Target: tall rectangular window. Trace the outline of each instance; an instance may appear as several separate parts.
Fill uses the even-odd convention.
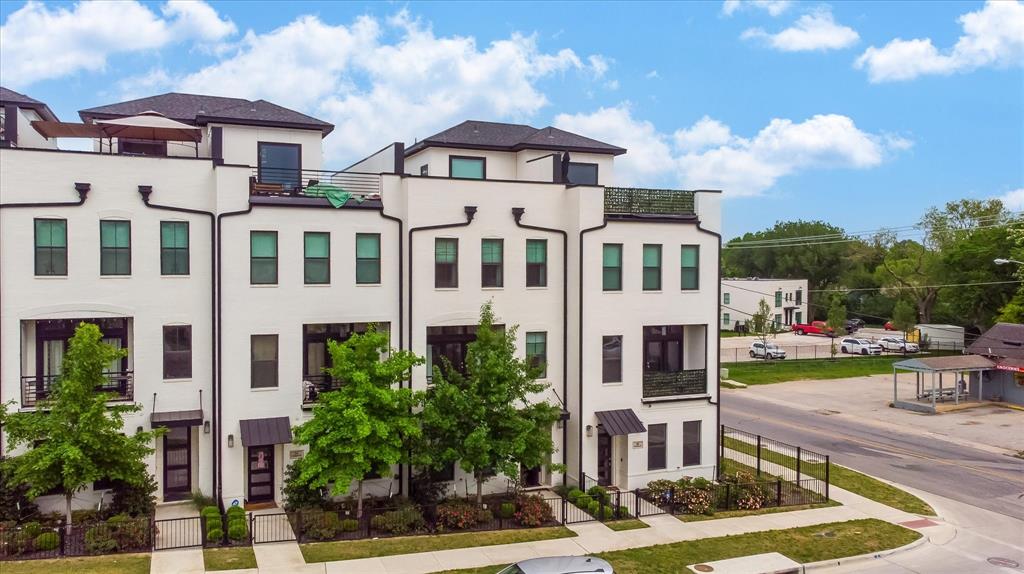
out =
[[[130,222],[117,220],[100,220],[101,257],[101,275],[131,275],[131,263]]]
[[[602,336],[602,383],[613,383],[622,382],[622,343],[623,339],[621,335]]]
[[[380,234],[358,233],[356,237],[356,284],[379,284],[381,280]]]
[[[727,304],[726,305],[730,304],[730,293],[724,293],[723,296],[723,304]]]
[[[618,291],[622,290],[622,254],[623,248],[622,244],[603,244],[603,291]]]
[[[449,156],[449,169],[450,177],[454,178],[477,179],[486,179],[486,159],[482,157]]]
[[[547,286],[547,240],[539,239],[528,239],[526,243],[526,287],[542,287]]]
[[[539,376],[541,378],[546,378],[547,374],[547,345],[546,332],[526,332],[526,358],[529,363],[534,366],[540,366],[544,369]]]
[[[781,291],[776,291],[774,297],[774,306],[777,307],[781,307],[782,305],[782,291],[780,290]]]
[[[250,251],[251,255],[250,268],[250,278],[251,284],[276,284],[278,280],[278,262],[277,258],[278,236],[276,231],[250,231]]]
[[[285,189],[291,189],[301,186],[302,182],[301,167],[301,144],[258,142],[258,178],[260,183],[267,184],[279,184]]]
[[[674,373],[682,370],[683,362],[683,327],[679,325],[671,325],[667,326],[645,326],[643,331],[644,335],[644,372],[653,372]]]
[[[185,325],[163,326],[163,379],[177,379],[190,378],[192,374],[192,351],[191,326]]]
[[[661,290],[661,252],[662,246],[657,244],[645,244],[643,247],[643,290]]]
[[[648,458],[647,467],[648,471],[658,470],[662,470],[666,468],[666,446],[667,424],[648,424]]]
[[[34,219],[35,264],[35,276],[67,276],[67,221],[62,219]]]
[[[730,313],[723,313],[722,316],[722,322],[723,326],[728,326],[731,324],[731,320]]]
[[[699,289],[699,246],[695,245],[683,245],[681,248],[681,290],[695,290]],[[725,303],[728,304],[728,294],[725,294],[726,299]]]
[[[804,323],[803,322],[802,318],[803,320],[802,312],[798,310],[795,314],[795,323],[800,324]]]
[[[304,232],[304,284],[330,284],[330,234],[326,232]]]
[[[435,238],[435,288],[454,288],[458,287],[458,239],[452,238]]]
[[[701,464],[701,421],[686,421],[683,425],[683,466],[693,466]]]
[[[251,388],[272,388],[278,386],[278,335],[251,335]]]
[[[482,266],[481,271],[482,283],[482,287],[503,287],[503,239],[483,239],[481,247],[481,256]]]
[[[782,323],[782,315],[780,314],[775,314],[774,317],[774,323],[776,328],[780,327]]]
[[[189,250],[189,223],[181,221],[162,221],[160,225],[161,233],[161,275],[188,275],[190,271]]]
[[[802,305],[803,301],[803,293],[802,289],[798,289],[796,292],[795,300],[795,304],[798,305]]]

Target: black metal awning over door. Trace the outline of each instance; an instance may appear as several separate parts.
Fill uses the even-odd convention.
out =
[[[612,436],[623,435],[646,432],[646,428],[633,409],[621,409],[619,410],[602,411],[594,412],[598,419],[604,430],[607,434]]]
[[[156,412],[151,413],[151,428],[165,427],[167,428],[180,427],[189,427],[203,424],[203,412],[200,408],[195,410]]]
[[[292,439],[289,417],[275,417],[260,419],[249,419],[240,421],[242,445],[247,447],[254,446],[260,446],[291,443]]]

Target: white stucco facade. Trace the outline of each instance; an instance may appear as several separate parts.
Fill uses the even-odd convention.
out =
[[[757,311],[761,299],[766,301],[770,310],[770,318],[780,329],[787,329],[790,325],[798,323],[808,323],[813,319],[809,313],[808,290],[808,281],[804,279],[738,278],[722,278],[722,296],[719,318],[722,330],[735,330],[738,325],[745,325]]]

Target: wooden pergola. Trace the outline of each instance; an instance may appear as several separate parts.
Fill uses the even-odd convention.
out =
[[[914,358],[893,363],[893,406],[915,411],[935,413],[937,401],[952,398],[955,404],[959,404],[961,397],[967,399],[966,390],[960,383],[964,374],[975,372],[982,373],[996,368],[996,363],[980,355],[955,355],[949,356]],[[898,394],[897,374],[900,370],[915,372],[916,394],[913,402],[905,400],[901,401]],[[951,373],[955,376],[952,388],[943,388],[943,375],[947,373]],[[978,400],[982,400],[983,377],[979,376]],[[919,401],[930,399],[930,407]],[[926,381],[930,377],[930,387],[926,388]]]

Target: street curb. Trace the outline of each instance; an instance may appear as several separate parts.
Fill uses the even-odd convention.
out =
[[[822,569],[860,563],[883,558],[913,549],[926,543],[928,539],[923,533],[919,539],[900,547],[869,554],[865,554],[842,558],[821,561],[803,564],[803,572],[807,572]]]

